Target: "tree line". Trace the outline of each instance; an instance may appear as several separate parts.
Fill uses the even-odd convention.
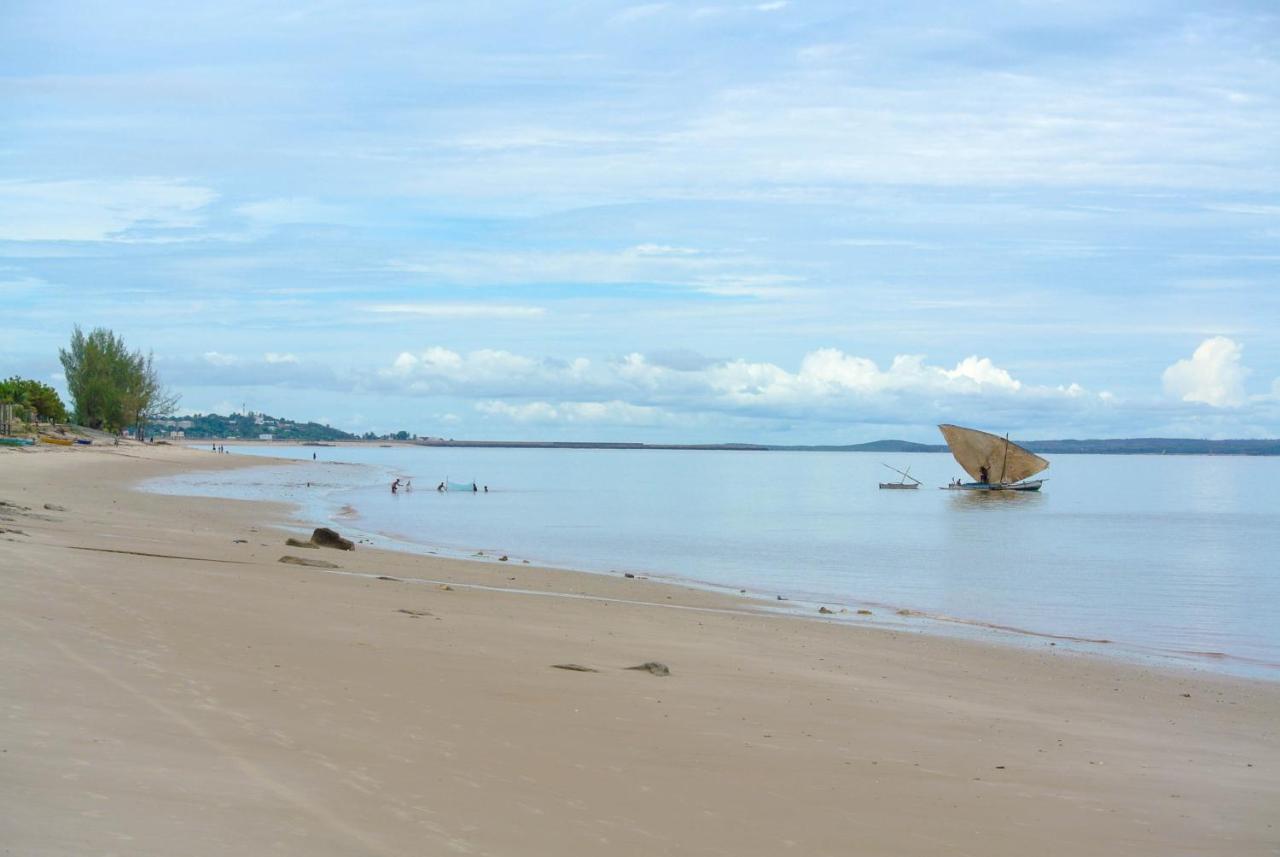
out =
[[[37,419],[52,422],[66,422],[68,415],[65,406],[57,392],[53,387],[35,380],[22,378],[15,375],[0,382],[0,403],[11,403],[35,413]]]

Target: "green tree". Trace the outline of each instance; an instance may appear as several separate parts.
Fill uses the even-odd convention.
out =
[[[104,328],[96,328],[87,335],[76,325],[68,349],[60,349],[60,356],[73,405],[76,422],[94,428],[117,431],[129,426],[135,426],[141,438],[148,418],[162,416],[172,412],[179,398],[163,388],[155,369],[152,355],[128,350],[122,338]]]
[[[56,390],[50,386],[39,381],[13,376],[0,382],[0,402],[10,402],[28,407],[35,411],[38,418],[56,422],[66,422],[68,414]]]
[[[128,374],[126,385],[121,397],[122,408],[127,424],[134,426],[139,440],[144,438],[146,425],[152,419],[173,414],[180,397],[165,388],[155,370],[153,354],[143,356],[139,351],[131,356],[131,370]]]

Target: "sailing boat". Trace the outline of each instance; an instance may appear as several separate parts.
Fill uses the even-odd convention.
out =
[[[975,481],[970,483],[956,482],[946,487],[955,490],[984,490],[1039,491],[1044,480],[1026,480],[1049,467],[1049,462],[1004,437],[973,429],[943,423],[939,428],[953,456],[961,466]]]
[[[886,467],[900,474],[903,478],[897,482],[879,483],[879,489],[917,489],[922,482],[909,474],[909,466],[906,471],[899,470],[887,464],[882,464]],[[910,479],[910,484],[905,480]]]

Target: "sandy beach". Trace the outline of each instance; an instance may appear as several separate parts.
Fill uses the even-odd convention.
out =
[[[0,853],[18,855],[357,855],[484,854],[910,855],[1275,854],[1280,847],[1280,685],[1122,663],[1043,645],[1021,648],[763,614],[746,600],[647,581],[356,548],[353,552],[285,547],[292,511],[270,504],[139,494],[136,482],[185,470],[261,464],[192,448],[130,446],[0,451],[0,623],[4,637],[0,675]],[[286,554],[334,563],[333,570],[281,564]],[[669,665],[669,677],[629,668],[649,660]]]

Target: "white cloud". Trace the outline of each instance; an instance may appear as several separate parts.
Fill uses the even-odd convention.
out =
[[[612,425],[652,425],[669,422],[671,417],[658,408],[634,405],[623,401],[614,400],[603,402],[564,402],[554,403],[538,401],[514,405],[500,401],[489,401],[478,403],[475,408],[483,414],[507,419],[521,423],[594,423]]]
[[[804,289],[798,288],[795,284],[802,282],[801,278],[787,275],[767,274],[744,274],[740,275],[724,274],[697,278],[692,282],[696,290],[702,293],[725,297],[751,297],[761,299],[772,299],[798,296],[804,293]]]
[[[23,241],[128,241],[127,231],[136,226],[151,230],[192,228],[203,224],[202,210],[218,197],[211,189],[189,184],[181,180],[161,178],[140,178],[127,180],[31,181],[0,181],[0,240]]]
[[[613,18],[614,22],[620,24],[628,24],[658,15],[670,8],[670,3],[651,3],[631,6],[620,11]]]
[[[398,304],[375,304],[362,307],[366,312],[393,315],[409,315],[446,318],[533,318],[545,315],[546,309],[542,307],[515,305],[472,303],[400,303]]]
[[[287,197],[262,200],[238,206],[234,211],[258,224],[268,225],[342,223],[348,219],[349,215],[342,207],[302,197]]]
[[[700,251],[696,249],[676,246],[644,243],[635,246],[630,249],[631,253],[637,256],[682,256],[697,255]]]
[[[985,357],[969,356],[950,367],[929,365],[921,355],[900,355],[883,370],[875,361],[826,347],[806,354],[795,372],[769,362],[734,360],[684,362],[678,367],[635,352],[610,360],[539,360],[503,351],[481,350],[464,354],[436,346],[417,353],[405,352],[378,375],[381,387],[421,395],[449,395],[487,400],[485,413],[521,420],[598,420],[633,421],[655,417],[650,411],[621,412],[621,404],[683,412],[820,413],[838,414],[856,406],[889,408],[906,397],[929,402],[1030,399],[1083,403],[1098,399],[1079,385],[1028,386]]]
[[[1244,381],[1250,371],[1241,364],[1242,347],[1227,337],[1217,336],[1204,340],[1189,359],[1181,359],[1166,369],[1162,376],[1165,393],[1185,401],[1202,403],[1217,407],[1236,407],[1245,402]]]
[[[394,271],[423,275],[436,283],[468,285],[523,284],[534,282],[579,283],[593,285],[643,283],[683,286],[702,293],[741,296],[776,296],[792,293],[800,278],[771,271],[772,262],[735,252],[712,253],[693,248],[652,243],[643,243],[615,250],[533,250],[518,252],[457,250],[393,261],[387,266]],[[423,306],[445,306],[449,304],[427,304]]]
[[[228,366],[235,365],[240,362],[238,357],[214,351],[208,351],[203,354],[204,361],[212,365],[219,366]]]
[[[265,362],[269,364],[296,364],[299,362],[297,357],[293,354],[287,353],[265,352],[264,357]]]

